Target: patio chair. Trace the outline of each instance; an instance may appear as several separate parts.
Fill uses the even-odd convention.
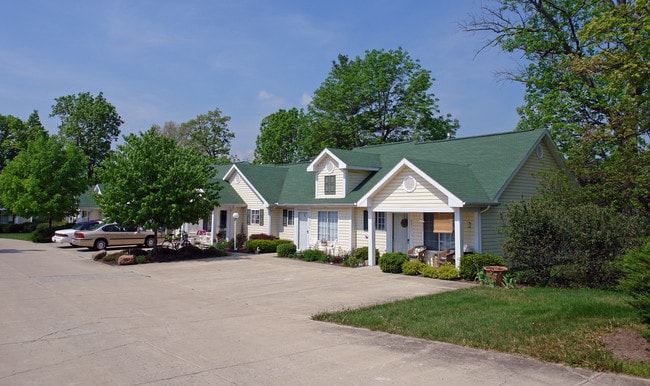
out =
[[[438,252],[437,257],[439,265],[441,265],[447,263],[455,264],[455,250],[453,249],[449,249],[442,251]]]
[[[425,258],[425,253],[427,249],[427,247],[423,245],[419,245],[421,246],[416,246],[410,249],[407,253],[407,255],[411,258],[417,258],[419,261],[424,262]]]

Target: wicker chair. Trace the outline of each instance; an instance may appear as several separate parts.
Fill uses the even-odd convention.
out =
[[[423,245],[419,245],[421,246],[416,246],[410,249],[407,253],[408,256],[412,258],[417,258],[419,261],[424,262],[425,258],[425,253],[427,249],[427,247]]]

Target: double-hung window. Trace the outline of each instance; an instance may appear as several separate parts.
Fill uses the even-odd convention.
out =
[[[332,242],[338,240],[338,211],[318,211],[318,240],[323,241]]]
[[[247,224],[250,225],[264,225],[264,210],[262,209],[250,209],[248,210],[247,211]]]
[[[292,210],[285,210],[287,209],[283,210],[283,215],[282,219],[283,226],[293,226],[294,224],[294,211]]]
[[[374,226],[375,230],[386,230],[386,212],[374,212]],[[363,230],[366,231],[368,230],[368,211],[364,211],[364,215]]]
[[[453,249],[455,244],[454,233],[454,213],[424,213],[424,243],[430,250],[439,251],[443,251],[449,249]]]
[[[335,195],[336,193],[336,176],[325,176],[324,179],[324,194],[327,195]]]

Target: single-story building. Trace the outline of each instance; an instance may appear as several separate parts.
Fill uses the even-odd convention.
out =
[[[344,254],[365,246],[369,247],[369,266],[377,263],[376,249],[381,253],[396,251],[406,252],[416,246],[425,245],[430,254],[448,250],[453,252],[455,265],[459,266],[463,253],[474,252],[500,253],[504,235],[500,234],[501,216],[508,203],[534,196],[540,186],[539,174],[543,171],[561,168],[564,162],[547,130],[530,130],[426,142],[406,142],[363,147],[351,150],[325,149],[310,163],[283,165],[254,165],[246,163],[219,166],[217,177],[223,182],[220,203],[209,218],[186,230],[204,229],[213,241],[219,233],[229,239],[240,233],[247,235],[265,233],[293,241],[299,249],[320,248],[332,254]]]

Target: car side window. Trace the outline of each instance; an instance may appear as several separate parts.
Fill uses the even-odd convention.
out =
[[[117,232],[121,230],[115,225],[109,225],[104,228],[103,227],[103,231],[110,232]]]

